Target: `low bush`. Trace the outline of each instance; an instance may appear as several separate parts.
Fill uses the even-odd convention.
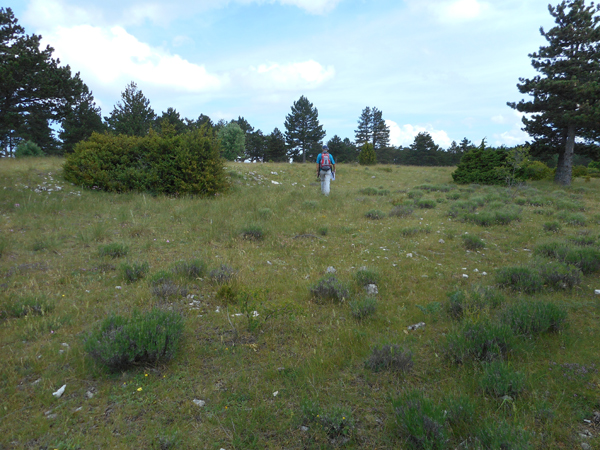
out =
[[[214,282],[218,284],[223,284],[228,282],[233,278],[235,274],[235,270],[231,267],[227,265],[223,264],[216,268],[210,271],[208,275],[210,279]]]
[[[375,314],[377,306],[377,301],[375,297],[369,296],[361,296],[349,302],[349,304],[352,316],[357,320],[362,320],[366,318]]]
[[[187,261],[179,261],[173,266],[172,271],[175,275],[182,277],[191,279],[195,279],[203,277],[206,273],[207,268],[205,263],[198,259]]]
[[[354,274],[354,278],[357,284],[362,287],[371,284],[378,284],[380,278],[378,273],[374,271],[370,270],[366,268],[361,268]]]
[[[448,217],[455,218],[460,217],[465,214],[470,212],[474,212],[477,208],[477,204],[473,202],[469,201],[457,201],[453,203],[448,212]]]
[[[507,423],[503,421],[492,421],[479,427],[474,439],[474,449],[497,450],[534,450],[534,446],[531,435],[523,430],[515,429]]]
[[[483,374],[479,381],[479,385],[483,392],[498,397],[510,396],[514,398],[520,394],[525,388],[525,375],[519,372],[513,371],[506,363],[499,361],[495,361],[490,363],[485,364],[483,368]]]
[[[453,436],[456,437],[463,438],[471,435],[473,429],[473,425],[479,418],[477,415],[476,406],[470,397],[465,395],[461,395],[457,396],[451,396],[446,399],[446,423],[451,428]]]
[[[45,154],[39,145],[38,145],[32,141],[21,141],[17,146],[15,150],[15,158],[30,157],[38,157],[45,156]]]
[[[114,372],[129,369],[135,366],[144,365],[153,365],[166,362],[176,354],[183,332],[183,317],[177,312],[154,309],[147,313],[134,312],[131,317],[126,317],[114,315],[104,320],[99,328],[91,333],[85,343],[85,350],[94,360]]]
[[[600,250],[594,248],[584,247],[582,248],[577,247],[571,248],[563,255],[562,261],[568,264],[575,266],[581,270],[583,274],[591,274],[600,271]]]
[[[424,194],[425,193],[420,190],[414,190],[409,192],[408,193],[408,198],[415,200],[421,199],[424,195]]]
[[[574,213],[565,211],[561,211],[556,216],[559,220],[571,226],[587,226],[587,218],[584,214],[580,213]]]
[[[365,363],[366,367],[374,372],[378,372],[384,370],[400,372],[408,372],[413,368],[412,353],[401,348],[397,345],[391,345],[387,344],[380,347],[373,348],[370,356]]]
[[[303,207],[304,207],[308,209],[316,209],[319,205],[318,201],[314,200],[307,200],[302,203]]]
[[[446,353],[451,360],[457,364],[463,363],[470,360],[485,361],[490,361],[503,358],[511,351],[514,345],[515,339],[514,333],[510,327],[504,323],[500,322],[493,322],[488,319],[483,319],[478,321],[467,321],[447,335],[446,349]]]
[[[109,257],[114,259],[121,257],[126,256],[128,252],[128,248],[125,244],[113,243],[111,244],[103,245],[99,247],[98,252],[101,257]]]
[[[520,301],[504,309],[500,317],[501,322],[509,327],[516,335],[535,336],[544,333],[557,332],[561,330],[565,325],[567,317],[567,312],[563,309],[551,303],[540,301]]]
[[[538,262],[537,269],[543,280],[544,284],[554,288],[566,289],[570,289],[581,283],[582,277],[582,273],[580,269],[572,265],[571,265],[557,261],[545,261],[543,262]]]
[[[463,317],[471,315],[480,315],[482,311],[491,310],[496,308],[504,303],[505,299],[503,295],[492,287],[486,286],[478,286],[476,285],[467,290],[458,290],[448,293],[448,302],[446,306],[446,310],[450,317],[460,321]]]
[[[458,200],[461,196],[459,193],[455,192],[454,193],[450,193],[446,195],[446,199],[449,200]]]
[[[269,208],[262,208],[258,210],[258,214],[261,219],[267,219],[273,216],[273,211]]]
[[[405,205],[398,205],[393,208],[390,213],[390,217],[406,217],[412,214],[413,212],[413,208],[409,206]]]
[[[382,219],[386,217],[385,213],[379,210],[371,210],[367,212],[366,211],[365,216],[366,218],[374,220],[378,220]]]
[[[514,266],[512,267],[504,267],[499,269],[496,275],[496,281],[500,287],[531,294],[541,291],[543,287],[543,280],[540,274],[534,269],[523,266]]]
[[[310,292],[313,298],[320,300],[330,300],[336,302],[343,302],[348,297],[349,293],[347,286],[336,278],[335,275],[330,274],[322,278],[314,285],[310,288]]]
[[[544,231],[551,232],[555,232],[555,233],[560,231],[562,227],[558,221],[550,221],[552,222],[547,222],[543,224],[543,227]]]
[[[414,227],[406,227],[399,230],[399,234],[404,237],[408,237],[417,235],[418,234],[423,233],[427,234],[431,233],[431,228],[426,226],[427,227],[420,227],[416,226]]]
[[[392,406],[396,420],[397,428],[399,436],[404,440],[410,449],[421,450],[425,449],[430,450],[442,450],[447,448],[448,431],[445,424],[445,414],[444,409],[425,396],[420,390],[412,390],[401,393],[399,397],[392,399]]]
[[[48,301],[46,297],[42,295],[35,296],[31,295],[29,296],[10,296],[0,303],[0,320],[10,318],[21,318],[27,316],[39,315],[42,316],[50,312],[54,309],[54,305]]]
[[[462,236],[463,244],[466,249],[473,251],[480,250],[485,248],[485,244],[483,240],[475,235],[466,234]]]
[[[523,169],[523,176],[527,179],[536,181],[549,178],[552,176],[552,170],[547,165],[540,161],[528,161],[528,162]]]
[[[359,193],[364,195],[377,196],[386,196],[390,194],[389,190],[373,188],[374,187],[369,187],[359,190]]]
[[[417,201],[416,200],[415,204],[418,208],[425,209],[431,209],[436,208],[437,204],[436,200],[432,199],[421,199]]]
[[[146,262],[142,263],[131,263],[133,264],[125,263],[121,264],[120,268],[123,279],[129,282],[134,282],[139,280],[143,278],[147,275],[149,268],[149,264]]]
[[[591,236],[576,236],[574,237],[570,237],[568,240],[575,245],[584,247],[587,246],[593,246],[597,243],[597,239],[595,237]]]
[[[325,409],[321,408],[315,401],[304,401],[302,407],[303,422],[307,425],[315,424],[324,431],[328,438],[333,443],[339,441],[339,445],[345,443],[355,426],[355,422],[353,418],[351,410],[339,406],[335,406]]]
[[[264,236],[264,232],[261,226],[257,225],[248,225],[243,228],[240,233],[243,239],[250,240],[259,241],[263,240]]]
[[[328,227],[324,226],[317,228],[317,233],[322,236],[326,236],[328,233]]]

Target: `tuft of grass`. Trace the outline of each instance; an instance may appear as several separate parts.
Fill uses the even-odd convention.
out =
[[[416,226],[414,227],[406,227],[399,230],[399,234],[404,237],[407,237],[414,236],[418,234],[423,233],[427,234],[431,233],[431,228],[427,226],[425,227],[420,227]]]
[[[498,307],[506,301],[502,294],[492,287],[486,286],[474,286],[466,290],[459,289],[448,293],[448,301],[446,310],[450,317],[456,320],[462,320],[464,316],[479,315],[485,311],[489,311]]]
[[[412,353],[403,349],[397,345],[386,344],[379,347],[374,347],[370,356],[365,363],[365,366],[373,372],[385,371],[405,372],[409,372],[412,368],[414,364],[412,358]]]
[[[131,317],[114,315],[104,320],[98,329],[92,332],[85,343],[85,350],[91,358],[111,371],[116,372],[129,369],[136,366],[153,365],[166,362],[175,356],[183,334],[183,318],[180,313],[155,309],[143,314],[135,310]]]
[[[128,282],[135,282],[145,277],[149,270],[149,266],[148,262],[140,263],[135,262],[131,264],[127,263],[123,263],[120,265],[120,269],[123,279]]]
[[[326,236],[328,233],[328,227],[326,226],[322,226],[317,229],[317,233],[322,236]]]
[[[363,287],[370,284],[379,284],[380,276],[378,272],[370,270],[364,267],[358,270],[354,275],[354,279],[359,286]]]
[[[513,427],[504,421],[491,421],[479,427],[475,435],[475,448],[479,449],[502,450],[531,450],[534,448],[531,435],[527,432]]]
[[[566,310],[551,303],[540,301],[522,300],[506,308],[502,313],[500,317],[501,322],[507,325],[515,334],[533,337],[545,333],[555,333],[563,329],[566,323],[567,315]]]
[[[560,231],[562,227],[558,221],[553,221],[549,222],[544,222],[543,227],[544,231],[550,232],[554,232],[555,233]]]
[[[330,274],[322,278],[310,288],[310,292],[313,298],[320,300],[330,300],[336,302],[343,302],[349,296],[349,291],[346,285],[337,279],[336,275]]]
[[[538,271],[532,268],[524,266],[501,267],[496,274],[496,281],[500,287],[531,294],[539,292],[543,289],[543,280]]]
[[[413,212],[413,208],[409,206],[405,205],[397,205],[392,209],[390,213],[390,217],[406,217],[410,216]]]
[[[354,318],[359,321],[364,319],[375,314],[377,307],[377,301],[375,297],[369,296],[361,296],[349,302],[351,313]]]
[[[586,226],[588,221],[587,217],[581,213],[575,213],[564,211],[560,211],[556,217],[561,221],[568,225],[573,226]]]
[[[206,273],[207,268],[205,263],[198,259],[187,261],[179,261],[173,266],[172,271],[175,275],[191,279],[195,279],[202,278]]]
[[[515,344],[515,336],[511,327],[502,322],[495,322],[488,319],[483,319],[476,321],[472,320],[466,321],[460,326],[452,331],[447,335],[446,349],[446,353],[451,360],[457,364],[464,363],[471,360],[482,361],[491,361],[504,358],[513,348]]]
[[[271,218],[273,215],[273,211],[269,208],[262,208],[258,210],[258,214],[261,219],[265,220]]]
[[[109,257],[115,259],[121,257],[127,256],[129,250],[127,246],[123,244],[117,243],[112,243],[110,244],[102,245],[98,247],[98,252],[101,257]]]
[[[324,432],[332,444],[337,444],[342,445],[346,443],[355,426],[355,421],[352,414],[352,411],[344,407],[338,406],[332,406],[328,408],[322,408],[316,401],[305,401],[302,406],[303,422],[307,425],[315,424],[317,428]]]
[[[243,238],[247,240],[262,241],[264,238],[264,232],[261,226],[253,224],[254,225],[247,225],[241,230],[240,234]]]
[[[556,261],[538,262],[537,269],[543,280],[544,284],[550,287],[562,289],[570,289],[581,283],[582,277],[582,271],[576,266]]]
[[[211,270],[208,275],[210,279],[214,282],[218,284],[223,284],[227,283],[232,280],[235,275],[235,270],[231,267],[222,263],[218,268]]]
[[[437,205],[437,201],[433,199],[421,199],[417,201],[416,200],[415,204],[418,208],[425,209],[432,209],[436,207]]]
[[[466,234],[461,236],[462,238],[464,247],[468,250],[475,251],[480,250],[485,248],[485,244],[482,239],[474,235]]]
[[[28,316],[42,316],[50,312],[54,309],[54,305],[43,295],[27,295],[25,296],[10,296],[5,300],[0,303],[0,320],[10,318],[20,318]]]
[[[416,201],[424,196],[424,192],[421,190],[413,190],[407,193],[408,198]]]
[[[385,213],[379,210],[374,210],[369,211],[365,213],[365,217],[369,219],[376,220],[380,220],[386,217]]]
[[[501,361],[494,361],[490,363],[486,363],[483,367],[483,374],[479,381],[480,388],[485,393],[499,397],[509,396],[514,398],[523,392],[525,388],[525,374],[513,371],[509,365]]]

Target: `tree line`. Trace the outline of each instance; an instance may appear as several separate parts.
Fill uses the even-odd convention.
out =
[[[133,81],[128,85],[110,114],[103,118],[91,92],[78,75],[52,57],[52,47],[40,48],[41,36],[26,35],[9,8],[0,8],[0,150],[3,156],[11,156],[19,143],[33,141],[48,155],[71,153],[77,143],[86,139],[94,132],[144,136],[151,130],[169,135],[177,135],[205,127],[211,129],[220,140],[223,157],[232,160],[313,162],[321,149],[326,133],[319,121],[317,108],[303,95],[294,103],[285,120],[283,132],[277,128],[268,134],[251,126],[243,116],[228,122],[221,120],[215,123],[206,115],[200,114],[197,119],[182,118],[174,108],[169,108],[159,116],[152,109],[148,100]],[[549,44],[529,55],[538,75],[530,79],[521,78],[517,87],[521,93],[533,98],[507,104],[524,114],[523,125],[533,141],[525,143],[533,157],[557,167],[555,181],[561,184],[570,184],[573,164],[583,158],[600,160],[600,6],[581,0],[563,0],[559,5],[547,7],[557,26],[547,31],[539,30]],[[363,148],[374,152],[378,163],[432,166],[439,165],[456,165],[465,153],[476,147],[466,138],[444,150],[434,142],[429,133],[419,133],[409,147],[390,146],[390,131],[378,107],[365,107],[359,117],[353,141],[336,135],[326,143],[339,162],[357,161]],[[54,124],[61,124],[57,137],[52,130]]]

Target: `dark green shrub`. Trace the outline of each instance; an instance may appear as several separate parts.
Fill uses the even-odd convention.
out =
[[[504,358],[514,345],[514,334],[511,328],[507,325],[503,323],[498,323],[487,320],[482,320],[478,321],[468,321],[447,335],[446,352],[449,358],[453,361],[458,364],[466,362],[470,360],[485,361],[491,361],[497,359]]]
[[[386,217],[385,213],[379,210],[371,210],[365,213],[365,217],[374,220],[380,220]]]
[[[548,242],[537,245],[534,250],[534,255],[537,255],[561,260],[568,251],[568,247],[563,243],[555,241],[551,241],[553,242]]]
[[[501,305],[505,300],[503,295],[492,287],[486,286],[478,286],[476,285],[467,290],[458,290],[448,293],[448,302],[446,306],[446,311],[453,319],[460,320],[466,315],[472,314],[479,315],[482,311],[494,309]]]
[[[386,196],[390,194],[389,190],[373,188],[374,187],[366,187],[368,188],[361,189],[360,188],[359,193],[363,195],[376,196]]]
[[[326,236],[328,233],[328,227],[324,226],[317,228],[317,233],[322,236]]]
[[[322,300],[330,300],[336,302],[342,302],[349,296],[349,291],[345,284],[339,281],[334,275],[330,274],[322,278],[314,285],[310,289],[310,293],[315,299]]]
[[[559,198],[554,201],[555,207],[557,210],[568,211],[584,211],[585,209],[584,205],[581,202],[573,201],[563,198]]]
[[[30,157],[36,157],[45,156],[45,154],[41,148],[35,143],[31,141],[21,141],[17,146],[15,150],[15,158]]]
[[[587,218],[584,214],[580,213],[571,213],[566,211],[562,211],[557,214],[557,218],[562,221],[568,225],[575,226],[587,226]]]
[[[477,209],[477,205],[473,202],[469,201],[457,201],[452,204],[448,212],[448,216],[454,218],[459,217],[467,213],[473,212]]]
[[[414,190],[409,192],[408,193],[408,198],[415,200],[417,200],[423,197],[425,193],[420,190]]]
[[[600,170],[600,161],[590,161],[592,162],[588,163],[588,169],[593,168],[591,169],[596,169]]]
[[[145,277],[149,270],[149,266],[147,262],[142,263],[133,263],[131,264],[127,263],[123,263],[120,267],[123,279],[129,282],[134,282],[139,280]]]
[[[195,279],[203,277],[206,273],[207,268],[205,263],[198,259],[187,261],[180,261],[176,263],[172,269],[172,272],[176,275],[187,278],[191,279]]]
[[[360,165],[371,165],[375,164],[377,159],[375,151],[373,145],[369,143],[366,143],[362,145],[360,152],[358,156],[358,161]]]
[[[600,271],[600,250],[588,247],[580,248],[575,247],[568,250],[562,259],[563,262],[577,267],[585,274],[591,274]]]
[[[465,248],[472,251],[480,250],[485,248],[485,244],[483,240],[478,237],[474,235],[464,234],[466,235],[462,235],[462,237],[463,243]]]
[[[216,299],[220,301],[224,304],[233,304],[237,301],[238,297],[238,290],[230,285],[224,284],[219,288],[216,294]]]
[[[564,309],[553,304],[540,301],[521,301],[506,308],[501,315],[501,321],[512,329],[514,333],[519,335],[534,336],[544,333],[557,332],[561,330],[565,324],[567,313]]]
[[[537,271],[531,268],[523,266],[516,266],[512,267],[504,267],[499,269],[496,275],[496,281],[500,287],[506,288],[531,294],[542,291],[543,285],[543,279]]]
[[[210,271],[208,275],[210,279],[214,282],[218,284],[223,284],[228,282],[234,277],[235,273],[234,269],[222,263],[219,268],[214,269]]]
[[[418,450],[442,450],[447,448],[447,442],[448,433],[445,423],[445,414],[443,408],[424,396],[422,392],[418,390],[402,392],[400,396],[392,400],[392,405],[394,412],[399,435],[408,444],[408,448]]]
[[[573,178],[578,177],[583,177],[588,176],[588,170],[586,166],[582,165],[575,165],[572,170],[572,176]]]
[[[446,195],[446,198],[449,200],[457,200],[459,199],[461,195],[459,193],[455,192],[454,193],[450,193]]]
[[[591,236],[577,236],[573,237],[570,237],[568,240],[572,243],[578,246],[593,246],[596,244],[597,240],[595,237]]]
[[[505,183],[505,179],[496,169],[501,167],[505,164],[508,152],[504,149],[493,150],[485,148],[484,143],[479,147],[469,151],[462,156],[461,160],[456,169],[452,174],[453,179],[456,183],[461,184],[478,183],[492,185]]]
[[[261,226],[257,225],[248,225],[242,229],[241,234],[242,238],[248,240],[261,241],[264,237],[264,232]]]
[[[374,271],[370,270],[366,268],[361,268],[355,273],[354,278],[356,282],[360,287],[365,286],[369,284],[378,284],[380,278],[378,273]]]
[[[183,332],[183,318],[180,313],[155,308],[147,313],[134,312],[131,317],[126,317],[114,315],[104,320],[99,328],[91,333],[85,343],[85,350],[94,360],[114,372],[128,369],[134,366],[143,365],[152,365],[166,362],[174,356],[178,348]]]
[[[219,146],[212,130],[207,127],[174,136],[160,135],[152,131],[145,137],[93,133],[89,139],[76,145],[74,153],[68,155],[64,167],[64,175],[66,180],[80,186],[114,192],[134,191],[173,195],[190,194],[204,196],[212,196],[227,189],[227,181],[219,151]]]
[[[377,301],[374,297],[368,296],[362,296],[349,302],[350,307],[352,316],[357,320],[362,320],[372,315],[376,312],[377,305]]]
[[[570,289],[581,283],[582,273],[580,269],[575,266],[556,261],[546,261],[538,263],[537,268],[543,280],[544,284],[554,288],[566,289]]]
[[[117,243],[113,243],[109,244],[100,246],[98,251],[100,256],[105,257],[116,258],[126,256],[128,252],[128,248],[126,245]]]
[[[436,200],[432,199],[421,199],[417,201],[416,200],[415,204],[418,208],[425,209],[431,209],[436,208],[437,204]]]
[[[405,205],[398,205],[393,208],[390,213],[390,217],[406,217],[412,214],[413,212],[413,208],[409,206]]]
[[[559,222],[557,221],[553,221],[551,222],[547,222],[543,224],[543,227],[544,231],[551,232],[557,232],[561,230],[561,226]]]
[[[536,181],[552,177],[552,170],[547,165],[540,161],[529,161],[523,169],[523,175],[525,179],[533,180]]]
[[[446,423],[451,427],[453,436],[458,437],[464,437],[469,436],[472,432],[474,422],[479,419],[476,410],[476,406],[469,396],[463,395],[458,396],[452,396],[446,399]]]
[[[485,364],[483,374],[479,382],[481,388],[485,393],[499,397],[510,396],[514,398],[524,390],[525,386],[525,375],[519,372],[513,371],[506,363],[499,361],[495,361],[490,363]]]
[[[50,312],[54,309],[54,305],[48,301],[44,295],[31,296],[10,296],[0,304],[0,320],[10,318],[19,318],[32,315],[40,315],[42,316]]]
[[[397,345],[391,345],[387,344],[380,347],[374,347],[370,356],[365,363],[366,367],[374,372],[378,372],[384,370],[400,372],[408,372],[413,368],[412,353],[401,348]]]
[[[532,450],[534,448],[530,434],[524,431],[515,429],[503,421],[493,421],[481,426],[477,432],[475,438],[475,449],[496,450]]]

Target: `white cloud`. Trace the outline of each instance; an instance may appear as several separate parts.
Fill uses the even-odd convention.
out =
[[[444,130],[435,130],[431,124],[423,125],[415,125],[407,124],[400,126],[395,122],[390,120],[385,120],[390,130],[390,143],[395,146],[408,146],[413,143],[415,136],[422,132],[426,132],[430,134],[436,144],[444,148],[450,147],[452,141]]]
[[[324,14],[334,9],[341,0],[278,0],[281,4],[288,5],[293,5],[303,9],[312,14]]]
[[[262,64],[257,67],[250,67],[249,71],[242,74],[244,78],[243,82],[249,84],[255,88],[262,88],[271,90],[275,89],[282,90],[309,89],[318,87],[335,76],[335,68],[329,65],[326,69],[316,61],[310,60],[309,61],[292,63],[282,65],[276,63],[268,64]]]
[[[55,47],[55,55],[66,61],[71,62],[74,69],[82,72],[82,78],[86,80],[95,79],[104,85],[115,85],[119,87],[132,80],[143,83],[189,92],[203,92],[220,89],[226,80],[222,77],[208,73],[204,66],[191,63],[177,55],[170,54],[141,42],[122,28],[117,26],[107,29],[85,25],[81,25],[69,28],[59,27],[52,33],[46,35],[44,40]]]
[[[523,125],[522,121],[523,113],[513,110],[511,115],[507,117],[501,115],[492,117],[492,122],[504,124],[512,124],[512,129],[501,133],[497,133],[493,135],[493,145],[500,146],[500,145],[513,146],[525,143],[526,141],[532,139],[527,133],[522,130]],[[502,116],[503,122],[496,122],[494,119]]]
[[[424,9],[435,15],[440,21],[452,23],[473,20],[479,18],[490,8],[490,4],[481,0],[405,0],[413,9],[418,10]]]

